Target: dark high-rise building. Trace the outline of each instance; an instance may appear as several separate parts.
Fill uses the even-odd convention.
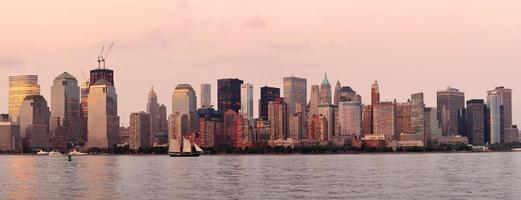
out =
[[[462,92],[457,89],[448,87],[447,90],[439,91],[437,93],[437,118],[441,124],[442,134],[444,136],[449,136],[458,135],[460,130],[458,120],[458,114],[460,110],[464,108],[465,104],[464,99],[464,92]]]
[[[108,69],[104,68],[98,68],[90,71],[90,82],[89,80],[90,85],[88,86],[90,86],[94,85],[97,81],[103,79],[110,83],[113,87],[114,85],[114,79],[113,70]]]
[[[466,102],[467,106],[466,111],[466,128],[467,130],[466,135],[469,140],[469,143],[475,145],[480,145],[485,144],[485,116],[486,108],[483,99],[473,99]]]
[[[380,98],[379,87],[377,81],[376,81],[372,84],[371,91],[371,105],[375,105],[375,104],[380,102]]]
[[[261,98],[260,96],[259,103],[259,118],[263,120],[268,120],[268,106],[270,101],[274,101],[275,99],[280,97],[280,88],[278,88],[265,86],[260,88]]]
[[[238,113],[241,107],[241,100],[240,102],[241,94],[241,84],[243,84],[243,81],[239,79],[220,79],[217,81],[218,97],[218,110],[222,112],[224,112],[231,108],[233,110]]]

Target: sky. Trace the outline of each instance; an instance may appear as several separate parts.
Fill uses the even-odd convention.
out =
[[[216,80],[220,78],[239,78],[254,85],[254,106],[256,111],[260,87],[265,85],[281,87],[283,77],[292,75],[307,78],[309,84],[320,84],[326,70],[331,84],[339,80],[343,86],[350,86],[360,94],[364,103],[369,103],[371,82],[378,80],[382,100],[406,101],[411,93],[424,92],[427,106],[436,107],[436,91],[451,86],[464,91],[467,99],[486,98],[486,91],[500,85],[513,89],[513,118],[515,124],[521,121],[521,100],[518,90],[521,86],[521,1],[513,0],[441,0],[437,1],[417,0],[301,0],[297,1],[283,0],[158,0],[154,1],[138,0],[69,0],[39,1],[20,0],[4,2],[0,8],[1,35],[0,40],[0,113],[8,113],[8,75],[21,74],[38,74],[43,96],[50,102],[50,87],[54,78],[66,70],[83,82],[82,69],[88,76],[88,71],[97,67],[96,58],[102,46],[115,43],[106,64],[115,71],[115,84],[118,96],[118,107],[122,125],[128,125],[129,113],[145,110],[148,91],[153,86],[158,94],[158,98],[170,111],[172,91],[177,84],[184,83],[192,84],[199,97],[199,84],[212,83],[212,103],[216,104]]]

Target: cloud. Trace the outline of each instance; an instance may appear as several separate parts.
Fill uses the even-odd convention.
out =
[[[261,17],[257,16],[252,18],[248,20],[246,20],[243,24],[243,26],[253,28],[257,28],[266,27],[267,25],[267,23],[265,19]]]
[[[189,10],[193,9],[193,6],[186,0],[180,0],[176,5],[177,8],[183,10]]]
[[[0,67],[11,67],[20,66],[24,64],[24,60],[20,57],[18,56],[0,56]]]
[[[275,50],[288,51],[300,51],[306,49],[310,48],[309,47],[307,43],[268,43],[268,46],[273,49]]]

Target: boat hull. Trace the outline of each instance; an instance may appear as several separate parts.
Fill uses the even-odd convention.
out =
[[[177,154],[169,153],[170,157],[199,157],[200,155],[200,153],[195,153],[181,154]]]

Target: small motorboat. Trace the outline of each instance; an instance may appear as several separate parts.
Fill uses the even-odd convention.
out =
[[[47,152],[43,150],[40,149],[36,154],[37,155],[49,155],[49,152]]]
[[[74,150],[68,153],[70,154],[67,155],[75,156],[79,156],[88,155],[86,153],[82,153],[82,152],[76,150],[76,149],[72,149]]]
[[[54,151],[49,152],[48,155],[51,156],[62,156],[63,154],[61,152],[53,150]]]
[[[521,152],[521,148],[513,148],[512,151],[515,152]]]

